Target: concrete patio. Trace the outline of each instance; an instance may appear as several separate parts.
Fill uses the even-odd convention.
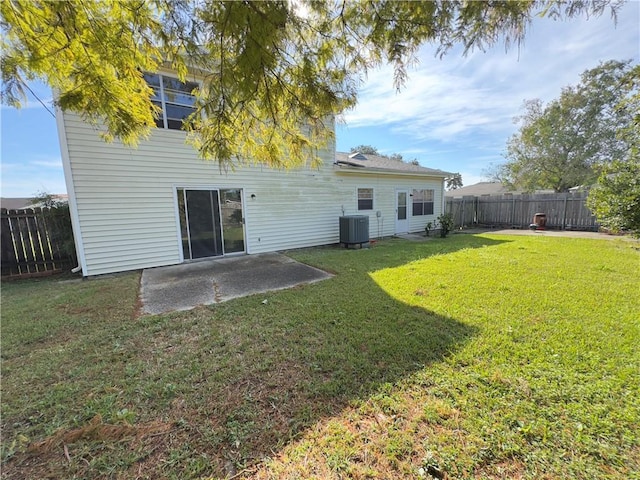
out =
[[[298,262],[284,255],[276,253],[263,254],[202,260],[178,265],[145,269],[142,274],[141,289],[142,313],[147,314],[158,314],[191,309],[199,305],[209,305],[253,294],[285,289],[299,285],[317,282],[332,277],[329,273]]]

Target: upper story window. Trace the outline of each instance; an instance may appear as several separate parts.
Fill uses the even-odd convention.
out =
[[[426,215],[432,215],[434,211],[434,189],[429,189],[427,190],[413,190],[412,196],[413,210],[413,216]]]
[[[358,188],[357,192],[358,200],[358,210],[373,210],[373,188]]]
[[[153,87],[152,103],[160,107],[161,111],[160,115],[156,119],[156,125],[160,128],[164,128],[180,130],[183,126],[183,120],[195,111],[195,97],[191,92],[199,85],[194,82],[188,82],[184,83],[175,78],[164,75],[144,73],[144,77],[149,86]]]

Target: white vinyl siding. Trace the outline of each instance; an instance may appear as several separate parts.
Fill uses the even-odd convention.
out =
[[[379,174],[361,172],[337,168],[336,173],[339,182],[356,187],[363,184],[370,185],[374,190],[374,210],[366,212],[357,211],[357,206],[352,210],[345,210],[346,215],[356,214],[369,216],[370,234],[371,238],[391,236],[395,234],[395,213],[396,190],[401,189],[410,192],[415,189],[431,189],[435,190],[433,215],[423,216],[412,216],[410,203],[407,214],[409,222],[409,232],[423,232],[427,222],[432,221],[443,212],[442,194],[437,192],[442,192],[442,178],[436,177],[415,176],[389,173]],[[377,216],[379,210],[381,215]]]
[[[192,147],[185,143],[185,132],[158,129],[153,132],[149,140],[141,142],[137,148],[126,147],[117,142],[109,143],[102,141],[94,128],[84,123],[75,114],[65,113],[64,118],[71,170],[76,195],[78,216],[84,248],[86,276],[178,263],[182,260],[178,232],[179,225],[174,197],[175,187],[240,188],[244,189],[247,253],[257,253],[337,242],[338,236],[338,218],[341,214],[341,205],[351,203],[354,190],[344,191],[331,177],[334,150],[322,152],[324,164],[319,170],[307,168],[285,172],[257,166],[237,168],[235,172],[221,173],[217,164],[199,159]]]
[[[305,168],[283,171],[257,166],[238,167],[234,172],[222,172],[216,163],[200,160],[191,146],[185,143],[186,133],[178,130],[154,129],[149,139],[141,142],[137,148],[127,147],[118,142],[106,143],[100,137],[97,129],[85,123],[75,114],[64,113],[62,121],[66,136],[70,172],[75,194],[75,205],[83,249],[83,273],[89,276],[179,263],[183,260],[180,230],[175,193],[177,188],[202,188],[206,189],[239,188],[243,190],[246,245],[246,252],[250,254],[337,243],[339,238],[339,216],[354,214],[367,214],[370,218],[370,238],[392,235],[394,227],[395,189],[436,189],[434,215],[441,213],[441,178],[395,175],[347,174],[333,164],[336,152],[331,148],[320,153],[324,164],[317,169]],[[364,185],[373,189],[375,210],[358,212],[357,190]],[[410,217],[410,231],[423,231],[427,217]]]

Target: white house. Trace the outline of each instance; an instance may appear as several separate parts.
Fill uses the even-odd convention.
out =
[[[282,171],[260,166],[248,166],[224,173],[217,164],[199,159],[191,146],[185,143],[186,133],[180,129],[181,122],[192,110],[191,86],[184,86],[168,75],[148,75],[147,79],[156,91],[155,100],[164,112],[150,138],[136,148],[102,141],[96,128],[83,122],[77,114],[58,111],[57,119],[63,163],[78,257],[84,277],[179,263],[213,256],[251,254],[337,243],[339,239],[339,217],[345,215],[369,215],[370,238],[424,230],[425,225],[442,213],[444,202],[444,180],[448,173],[375,156],[336,154],[334,144],[320,154],[323,161],[322,167]]]

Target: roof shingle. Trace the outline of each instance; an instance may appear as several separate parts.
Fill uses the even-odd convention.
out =
[[[388,171],[406,173],[411,173],[441,177],[449,177],[451,173],[440,170],[428,168],[385,157],[376,155],[364,154],[357,152],[350,154],[342,152],[336,152],[336,158],[335,163],[339,165],[375,171]]]

